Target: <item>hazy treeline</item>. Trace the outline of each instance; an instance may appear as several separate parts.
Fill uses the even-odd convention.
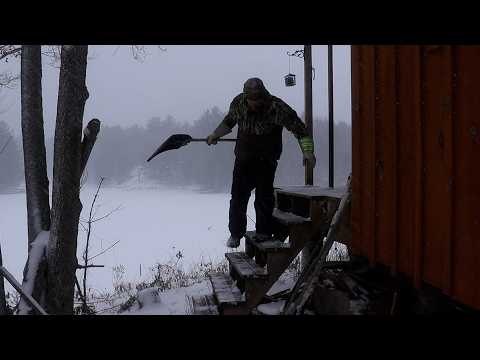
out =
[[[163,184],[178,186],[198,186],[206,190],[217,191],[229,191],[234,161],[234,143],[219,143],[214,146],[208,146],[204,143],[191,143],[184,147],[161,154],[147,164],[146,160],[159,145],[171,135],[180,133],[189,134],[194,137],[204,138],[213,131],[223,118],[225,114],[216,107],[204,112],[199,119],[192,124],[178,122],[171,115],[164,118],[152,118],[145,127],[135,126],[126,128],[117,126],[111,127],[107,126],[103,127],[91,158],[88,169],[89,179],[94,180],[103,176],[119,184],[132,178],[136,181],[153,180]],[[304,169],[302,163],[302,157],[296,138],[285,129],[283,135],[284,146],[275,181],[276,185],[298,185],[304,183]],[[345,123],[337,123],[335,127],[335,172],[337,184],[345,183],[351,168],[351,127]],[[317,166],[315,170],[315,183],[326,186],[328,182],[328,121],[315,120],[314,126]],[[225,137],[236,137],[236,129]]]
[[[219,143],[214,146],[208,146],[204,143],[192,143],[180,149],[165,152],[147,164],[146,160],[164,140],[173,134],[182,133],[204,138],[213,131],[223,118],[225,114],[216,107],[204,112],[200,118],[193,123],[182,123],[169,116],[163,119],[156,117],[149,120],[146,126],[133,126],[127,127],[103,125],[88,164],[86,182],[97,183],[100,177],[106,177],[110,184],[119,184],[129,181],[148,182],[152,181],[173,186],[197,186],[208,191],[229,191],[234,161],[234,143]],[[296,138],[285,129],[283,135],[283,152],[277,169],[275,185],[300,185],[304,183],[304,169],[302,163],[302,157]],[[13,138],[0,158],[0,187],[18,185],[23,182],[21,138]],[[351,126],[341,122],[335,124],[335,180],[337,185],[344,183],[351,169]],[[314,123],[315,150],[317,158],[317,164],[314,175],[315,184],[326,186],[328,182],[328,122],[316,119]],[[46,140],[49,177],[52,173],[53,135]],[[4,123],[0,122],[0,147],[12,133]],[[226,137],[236,137],[236,129]],[[103,124],[109,123],[104,119]]]
[[[0,120],[0,190],[8,189],[19,185],[22,181],[24,176],[23,171],[23,152],[21,148],[21,140],[14,136],[14,134],[8,125],[4,122]]]

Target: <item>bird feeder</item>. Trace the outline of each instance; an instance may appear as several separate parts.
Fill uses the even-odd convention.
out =
[[[289,87],[297,85],[296,84],[296,75],[289,73],[284,78],[285,82],[285,86]]]
[[[296,85],[296,75],[291,73],[291,60],[290,62],[292,56],[303,58],[304,54],[303,50],[296,50],[295,52],[291,53],[287,51],[287,53],[289,61],[288,62],[289,72],[285,77],[284,75],[285,86],[287,87],[291,87]]]

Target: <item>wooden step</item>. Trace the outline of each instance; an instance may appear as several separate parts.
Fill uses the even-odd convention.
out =
[[[242,252],[236,252],[232,253],[226,253],[225,255],[232,267],[235,271],[242,279],[267,277],[268,275],[265,269],[257,265],[246,253]]]
[[[293,225],[297,225],[301,224],[310,223],[311,219],[296,215],[292,213],[283,211],[276,208],[275,208],[272,215],[274,219],[275,219],[282,224],[288,226]]]
[[[241,293],[239,289],[233,283],[232,279],[228,274],[222,273],[212,273],[208,275],[211,282],[214,294],[217,304],[221,307],[225,305],[236,305],[240,304],[244,302],[244,298]]]
[[[318,186],[306,185],[295,185],[291,186],[284,186],[275,188],[275,194],[284,194],[288,196],[294,196],[303,197],[308,199],[312,199],[333,198],[341,199],[346,192],[347,188],[346,187],[328,188]]]
[[[218,307],[215,303],[215,299],[213,293],[208,295],[195,295],[188,298],[188,305],[190,314],[195,315],[219,315]]]
[[[257,258],[255,261],[249,257],[246,253],[240,252],[234,253],[226,253],[225,255],[229,262],[230,266],[230,275],[233,280],[236,281],[236,285],[241,292],[244,293],[246,288],[246,281],[262,281],[268,278],[268,274],[266,269],[264,268],[265,262],[259,265],[257,263]]]
[[[245,238],[249,243],[251,245],[262,252],[269,252],[288,251],[290,248],[290,244],[277,240],[262,241],[260,242],[255,239],[255,231],[249,231],[245,233]]]

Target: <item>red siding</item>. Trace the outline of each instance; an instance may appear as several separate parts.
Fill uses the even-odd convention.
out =
[[[447,294],[468,305],[480,308],[480,266],[480,246],[479,242],[480,224],[480,168],[477,163],[480,156],[480,47],[476,46],[352,46],[352,147],[353,151],[352,248],[354,254],[366,256],[373,262],[379,262],[407,275],[419,286],[424,282],[443,290]]]

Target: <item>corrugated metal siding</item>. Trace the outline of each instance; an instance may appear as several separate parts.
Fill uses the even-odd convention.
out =
[[[480,46],[409,46],[352,46],[352,174],[353,197],[352,202],[352,249],[354,254],[366,256],[373,262],[382,263],[411,277],[418,287],[423,281],[443,290],[447,294],[468,305],[480,308],[480,238],[480,68]]]

